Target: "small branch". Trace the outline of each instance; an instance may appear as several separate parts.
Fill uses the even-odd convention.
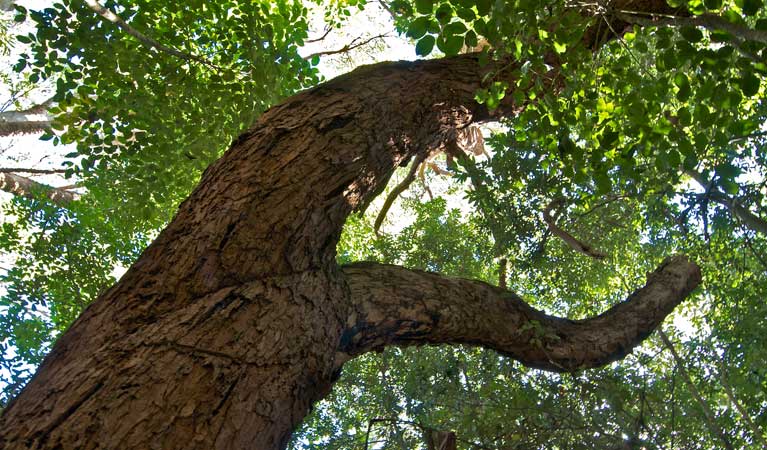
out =
[[[313,53],[305,57],[305,59],[311,59],[315,57],[332,55],[336,54],[345,53],[360,47],[368,44],[373,41],[377,39],[382,39],[388,37],[388,33],[380,34],[369,38],[361,42],[355,43],[361,38],[356,38],[350,43],[339,49],[335,50],[324,51]]]
[[[333,29],[332,27],[327,27],[326,31],[325,32],[321,37],[304,41],[306,43],[313,43],[321,41],[325,39],[330,33]]]
[[[196,62],[221,71],[221,68],[213,64],[205,58],[183,52],[177,49],[165,45],[143,34],[132,27],[121,18],[108,9],[104,7],[95,0],[84,0],[86,4],[100,16],[104,19],[116,25],[116,26],[135,38],[145,45],[184,60]]]
[[[761,132],[756,132],[741,136],[734,137],[729,140],[729,143],[734,143],[739,141],[751,139],[752,138],[765,136],[767,135],[767,131],[759,131]]]
[[[723,431],[716,422],[713,414],[697,389],[685,367],[684,361],[677,352],[674,346],[668,337],[662,329],[658,329],[658,333],[663,343],[670,352],[678,369],[689,389],[691,394],[703,412],[706,421],[709,427],[709,431],[720,439],[727,450],[733,450],[733,446]]]
[[[556,224],[556,220],[551,214],[552,210],[558,206],[564,203],[564,199],[559,198],[552,201],[543,209],[543,218],[552,234],[560,238],[572,249],[589,257],[600,260],[604,259],[607,255],[588,244],[582,242],[561,228]]]
[[[50,128],[51,124],[51,118],[46,112],[16,111],[5,111],[0,114],[0,137],[9,136],[17,134],[31,134],[44,132]]]
[[[15,195],[31,199],[37,199],[41,191],[52,202],[58,206],[65,207],[71,202],[79,199],[79,194],[70,191],[52,187],[12,173],[8,173],[0,172],[0,190],[8,192]]]
[[[38,174],[62,174],[67,171],[64,169],[46,169],[24,168],[0,168],[0,173],[15,173]]]
[[[418,168],[428,155],[428,153],[423,153],[425,154],[416,157],[413,162],[406,177],[389,193],[374,223],[374,230],[377,235],[381,225],[394,202],[412,183],[415,179]]]

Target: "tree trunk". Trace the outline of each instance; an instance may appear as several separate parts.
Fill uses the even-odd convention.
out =
[[[116,285],[99,297],[59,340],[30,383],[0,417],[0,447],[4,449],[283,449],[292,431],[316,401],[328,393],[344,362],[356,355],[388,345],[459,342],[490,347],[535,366],[564,371],[604,364],[621,356],[641,341],[700,280],[698,268],[680,257],[667,262],[625,303],[590,321],[576,322],[545,316],[510,293],[485,284],[387,266],[366,264],[340,268],[335,264],[335,248],[346,216],[381,192],[393,171],[413,157],[442,145],[459,129],[489,117],[487,111],[472,100],[483,74],[474,55],[448,59],[380,64],[363,68],[297,95],[270,110],[204,173],[200,185],[180,207],[176,217]]]

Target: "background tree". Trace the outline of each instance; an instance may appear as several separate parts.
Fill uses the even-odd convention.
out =
[[[651,343],[626,364],[601,371],[551,377],[514,366],[505,358],[476,350],[432,349],[357,359],[344,372],[348,380],[366,384],[362,392],[342,383],[335,391],[335,403],[323,403],[294,442],[298,446],[361,446],[372,438],[384,446],[423,446],[425,430],[456,430],[460,445],[497,447],[724,446],[763,445],[762,402],[741,400],[764,397],[762,343],[751,335],[765,319],[762,303],[763,263],[764,164],[761,148],[763,51],[761,3],[692,2],[668,7],[653,3],[629,10],[619,2],[596,6],[554,2],[458,3],[419,2],[385,4],[422,56],[436,49],[450,55],[485,38],[494,48],[478,56],[484,79],[472,81],[480,107],[473,120],[507,117],[507,130],[488,141],[494,157],[486,161],[463,156],[455,133],[438,131],[436,145],[409,152],[449,155],[458,164],[443,168],[470,185],[468,198],[478,211],[468,216],[449,210],[441,200],[411,205],[417,219],[398,236],[373,236],[369,216],[353,218],[339,248],[340,260],[372,259],[496,282],[494,258],[509,260],[508,285],[547,310],[576,318],[594,315],[632,290],[663,255],[681,251],[692,254],[708,274],[717,273],[687,313],[693,325],[685,334],[688,359],[673,357],[674,341]],[[116,260],[129,265],[196,181],[196,176],[268,104],[318,80],[310,65],[294,51],[306,37],[305,12],[300,6],[245,4],[154,10],[152,5],[104,3],[145,40],[86,4],[65,4],[30,15],[39,25],[35,34],[20,38],[34,49],[16,68],[28,69],[33,82],[54,75],[57,79],[52,141],[79,142],[69,170],[83,179],[86,198],[64,209],[42,200],[14,200],[14,215],[26,219],[4,229],[8,248],[34,255],[8,274],[8,345],[21,350],[13,361],[39,361],[45,347],[109,281],[103,275],[75,302],[79,281],[70,285],[49,276],[50,284],[28,282],[31,267],[42,277],[56,271],[78,281],[94,273],[108,274]],[[600,261],[577,253],[554,232],[559,230],[607,255]],[[253,43],[269,35],[267,24],[286,41],[273,40],[254,51]],[[233,31],[253,23],[264,24],[246,39]],[[258,94],[258,87],[283,79],[289,84]],[[541,215],[556,208],[555,228]],[[325,132],[347,129],[333,118]],[[53,312],[49,318],[35,314],[35,308]],[[298,76],[269,78],[271,72]],[[258,68],[250,59],[263,56]],[[372,77],[371,70],[353,76]]]

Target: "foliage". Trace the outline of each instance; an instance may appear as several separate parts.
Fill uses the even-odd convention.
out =
[[[374,234],[371,213],[350,217],[338,248],[339,263],[369,259],[497,283],[497,260],[509,260],[507,285],[547,312],[577,318],[598,314],[643,283],[644,274],[670,253],[688,253],[704,268],[705,285],[665,326],[682,363],[654,336],[628,359],[599,370],[556,376],[525,368],[494,353],[474,348],[391,349],[348,362],[336,388],[294,436],[293,448],[424,448],[424,430],[456,430],[460,448],[755,448],[762,445],[767,424],[767,362],[765,358],[767,239],[758,221],[767,216],[765,173],[765,42],[748,38],[767,29],[767,15],[761,0],[674,1],[674,15],[653,20],[597,3],[465,0],[395,0],[386,4],[401,32],[414,41],[414,55],[453,55],[465,49],[486,46],[477,59],[503,68],[489,73],[476,99],[492,110],[513,104],[523,110],[486,141],[492,158],[461,157],[446,169],[475,212],[463,213],[443,198],[402,202],[414,221],[396,234]],[[7,399],[54,338],[109,281],[113,264],[129,265],[195,184],[201,171],[268,105],[320,79],[311,64],[296,54],[307,35],[306,10],[301,3],[237,1],[160,4],[136,0],[104,3],[137,30],[206,63],[146,48],[79,2],[65,2],[28,16],[38,25],[35,33],[18,38],[33,49],[15,66],[33,80],[56,79],[56,133],[43,137],[79,145],[68,165],[88,190],[82,200],[64,209],[39,201],[15,200],[7,209],[19,219],[2,227],[0,249],[21,256],[2,280],[8,291],[2,301],[4,365],[13,375]],[[573,251],[543,220],[542,211],[557,204],[556,226],[608,255],[599,261]],[[334,27],[365,2],[334,2],[325,6],[327,23]],[[708,24],[711,17],[727,21],[729,31]]]
[[[110,281],[114,265],[128,266],[163,225],[171,218],[178,203],[190,193],[203,171],[266,108],[282,98],[319,80],[316,70],[296,52],[307,36],[307,8],[300,2],[280,0],[272,3],[255,1],[205,2],[104,2],[104,6],[116,12],[125,22],[145,35],[207,62],[184,59],[146,46],[100,17],[82,1],[63,1],[37,12],[17,6],[16,21],[32,20],[35,32],[18,36],[19,44],[29,47],[13,68],[25,74],[29,83],[55,82],[53,130],[40,138],[58,144],[76,144],[76,151],[66,155],[67,174],[88,191],[78,202],[67,206],[68,211],[40,202],[15,201],[4,213],[19,220],[0,231],[0,240],[6,253],[20,255],[13,268],[0,278],[9,293],[3,297],[4,344],[3,363],[20,369],[0,374],[12,386],[22,384],[48,345]],[[33,340],[16,342],[16,332],[38,318],[30,305],[51,311],[50,321],[33,329]],[[54,309],[73,304],[69,314],[55,314]],[[61,262],[72,254],[89,262]],[[41,229],[55,235],[55,246]],[[13,391],[5,391],[0,400],[3,404]],[[35,355],[26,350],[38,346]]]

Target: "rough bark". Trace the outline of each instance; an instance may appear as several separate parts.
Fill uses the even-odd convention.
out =
[[[270,110],[204,173],[201,183],[179,209],[176,217],[113,288],[101,295],[61,337],[32,380],[0,417],[0,449],[281,449],[314,402],[328,393],[343,363],[351,355],[389,344],[410,344],[426,325],[433,327],[424,343],[460,342],[492,346],[532,364],[556,370],[602,364],[629,350],[697,283],[697,272],[688,263],[674,262],[663,267],[647,289],[657,295],[640,295],[624,306],[638,315],[629,331],[615,335],[617,343],[588,340],[588,332],[597,333],[620,314],[606,313],[587,326],[539,315],[512,295],[484,285],[445,280],[453,290],[441,300],[457,305],[436,322],[429,315],[437,305],[433,292],[423,308],[417,294],[401,294],[401,302],[418,301],[396,309],[401,316],[395,323],[377,314],[388,304],[369,300],[379,278],[371,277],[368,289],[358,284],[359,267],[339,270],[334,261],[335,249],[345,217],[381,192],[394,170],[462,128],[490,116],[473,98],[484,73],[473,54],[449,59],[381,64],[365,67],[295,96]],[[476,306],[481,299],[497,311],[512,314],[505,338],[498,340],[455,326],[460,313],[474,320],[486,312]],[[562,343],[549,349],[545,331],[541,336],[542,348],[555,353],[553,360],[524,342],[525,316],[562,333]],[[459,289],[469,289],[471,304],[461,301]],[[595,342],[605,347],[585,349],[573,346]],[[513,112],[515,105],[505,104],[500,112]],[[422,275],[438,285],[439,275]]]

